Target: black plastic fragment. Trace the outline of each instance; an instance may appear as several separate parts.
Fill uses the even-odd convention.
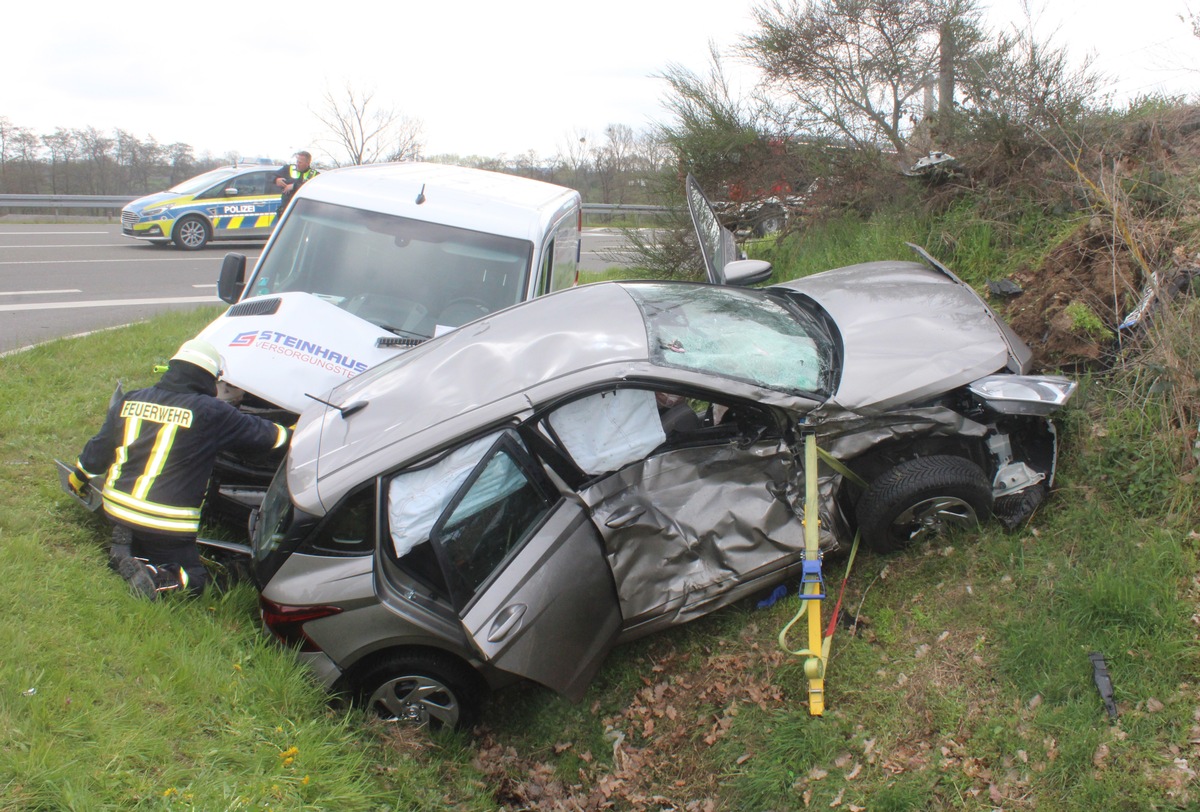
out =
[[[1118,712],[1114,699],[1113,688],[1105,657],[1101,652],[1094,652],[1088,655],[1093,667],[1093,673],[1094,681],[1102,699],[1110,720],[1117,720]]]

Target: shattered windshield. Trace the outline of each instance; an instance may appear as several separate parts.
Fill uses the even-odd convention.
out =
[[[524,300],[533,246],[527,241],[305,199],[297,199],[251,281],[247,295],[255,296],[287,292],[309,292],[363,319],[400,335],[423,339]]]
[[[837,373],[835,343],[821,315],[761,291],[699,285],[634,284],[624,286],[641,308],[646,324],[652,362],[662,365],[722,376],[785,392],[825,398],[831,394]]]

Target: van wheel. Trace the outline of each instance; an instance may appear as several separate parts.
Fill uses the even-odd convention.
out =
[[[963,457],[941,455],[908,460],[893,467],[873,481],[857,504],[857,516],[863,543],[880,552],[899,551],[956,527],[973,528],[990,513],[992,502],[991,484],[981,467]]]
[[[445,656],[421,652],[392,654],[369,668],[358,682],[357,700],[361,705],[384,720],[404,723],[418,728],[464,730],[472,728],[478,719],[479,707],[478,679],[469,668]]]
[[[198,250],[204,247],[211,238],[211,233],[209,225],[203,218],[196,216],[189,216],[181,219],[174,228],[172,238],[177,248],[184,250]]]

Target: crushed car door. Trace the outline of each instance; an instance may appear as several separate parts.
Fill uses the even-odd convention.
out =
[[[603,536],[627,628],[670,616],[670,622],[684,622],[730,600],[740,586],[795,561],[803,552],[803,530],[788,498],[799,473],[776,416],[766,408],[742,402],[715,402],[701,392],[658,392],[636,388],[616,388],[582,397],[548,413],[543,428],[588,479],[578,493],[591,510],[593,522]]]
[[[429,538],[466,632],[483,658],[499,669],[532,679],[578,702],[621,628],[621,619],[612,576],[607,568],[600,539],[581,505],[561,497],[514,431],[504,430],[464,447],[456,464],[450,454],[447,469],[461,482],[429,531]],[[391,508],[393,531],[406,522],[395,504]],[[470,467],[471,457],[477,455],[478,462]],[[456,472],[466,469],[465,480]]]

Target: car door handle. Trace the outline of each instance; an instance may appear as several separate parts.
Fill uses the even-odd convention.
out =
[[[515,604],[505,608],[493,621],[492,628],[488,636],[488,642],[495,643],[502,640],[518,627],[520,621],[528,607],[524,604]]]
[[[645,507],[636,506],[629,506],[619,509],[608,517],[605,521],[605,526],[609,528],[619,528],[631,523],[645,513]]]

